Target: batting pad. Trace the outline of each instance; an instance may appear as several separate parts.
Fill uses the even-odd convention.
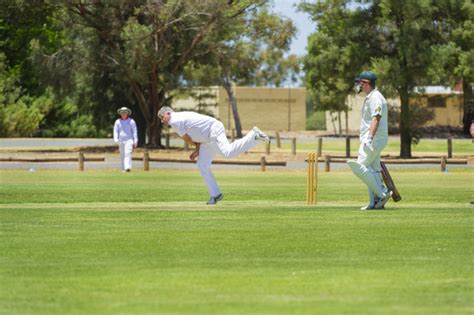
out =
[[[385,193],[382,186],[378,186],[380,181],[377,181],[376,176],[380,176],[376,172],[371,170],[365,165],[361,164],[354,160],[350,160],[346,162],[352,170],[354,174],[362,180],[374,193],[376,195],[380,198],[386,197]]]

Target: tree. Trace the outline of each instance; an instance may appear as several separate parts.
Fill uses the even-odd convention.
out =
[[[247,0],[243,1],[197,0],[188,1],[180,0],[158,1],[135,1],[130,0],[117,2],[95,1],[88,2],[80,1],[70,1],[65,4],[72,26],[85,31],[76,39],[84,43],[93,38],[101,44],[101,59],[95,61],[97,65],[124,79],[128,84],[146,124],[147,143],[151,145],[161,145],[161,124],[157,116],[158,109],[170,102],[170,93],[181,85],[182,73],[185,66],[191,61],[202,62],[204,56],[208,55],[214,46],[215,35],[228,24],[232,24],[235,19],[256,7],[254,1]]]
[[[463,111],[463,130],[466,135],[470,134],[469,130],[474,114],[474,99],[472,91],[474,83],[474,71],[473,67],[474,61],[474,4],[469,0],[446,0],[437,2],[436,20],[438,32],[441,34],[441,43],[432,47],[433,59],[428,74],[434,83],[453,86],[462,82],[464,98]]]
[[[27,136],[31,136],[39,127],[40,123],[44,116],[51,109],[53,101],[51,93],[48,89],[41,97],[33,97],[27,94],[23,88],[18,84],[20,76],[20,72],[18,68],[10,69],[6,66],[5,62],[6,58],[4,54],[0,52],[0,136],[8,136],[12,137]]]
[[[433,56],[430,47],[440,42],[440,35],[437,31],[436,4],[429,0],[374,0],[340,1],[320,1],[313,5],[313,17],[318,23],[318,30],[311,38],[309,55],[306,59],[308,71],[312,71],[307,80],[311,86],[315,84],[320,102],[331,108],[338,108],[347,95],[349,78],[344,73],[354,77],[354,69],[373,69],[379,76],[378,84],[387,96],[397,93],[401,102],[400,125],[400,136],[401,140],[400,157],[411,158],[411,146],[413,137],[412,126],[412,112],[409,105],[409,97],[415,86],[428,84],[427,72]]]
[[[338,113],[340,125],[340,112],[349,110],[345,100],[352,92],[354,79],[371,56],[371,45],[362,45],[361,36],[360,30],[366,25],[365,12],[360,11],[357,13],[347,8],[351,1],[339,0],[335,1],[327,0],[311,3],[303,3],[298,7],[303,11],[309,14],[317,26],[317,30],[309,36],[308,53],[304,59],[305,79],[307,88],[314,98],[320,110],[327,110]],[[339,126],[340,133],[342,128]]]
[[[400,121],[400,137],[401,141],[400,156],[404,158],[411,158],[411,146],[413,138],[412,123],[413,114],[409,104],[409,97],[416,86],[426,85],[429,81],[427,74],[432,58],[431,47],[439,42],[440,38],[437,31],[436,14],[436,5],[428,0],[409,0],[401,2],[396,0],[382,0],[373,2],[367,10],[371,12],[373,27],[376,31],[377,38],[376,45],[380,48],[378,55],[373,56],[371,64],[375,71],[379,74],[382,84],[387,91],[395,91],[399,96],[401,104]]]
[[[4,55],[4,66],[10,69],[15,69],[22,88],[26,89],[30,95],[41,95],[47,86],[42,85],[36,71],[31,59],[31,49],[30,42],[34,39],[43,43],[45,49],[54,49],[57,45],[56,33],[52,28],[52,18],[54,6],[48,4],[43,0],[34,1],[33,3],[17,0],[2,2],[2,7],[0,11],[0,49]]]
[[[199,65],[193,65],[187,69],[187,79],[195,85],[218,84],[223,86],[227,93],[234,120],[237,137],[242,137],[241,124],[233,85],[280,86],[287,81],[296,82],[300,71],[298,58],[293,55],[285,56],[296,31],[295,27],[291,21],[270,13],[265,1],[260,1],[260,6],[247,14],[241,16],[232,24],[226,25],[219,35],[220,40],[215,39],[215,46],[210,55],[206,56],[207,63]]]

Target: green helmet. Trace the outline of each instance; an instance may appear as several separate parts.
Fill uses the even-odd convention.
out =
[[[362,71],[355,79],[356,82],[358,82],[362,80],[366,80],[370,81],[371,85],[374,86],[375,86],[375,82],[377,79],[376,74],[370,71]]]

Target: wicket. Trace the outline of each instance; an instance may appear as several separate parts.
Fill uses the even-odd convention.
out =
[[[308,153],[307,164],[308,162],[308,167],[307,190],[307,204],[310,205],[316,205],[317,201],[317,184],[318,162],[318,157],[316,153]]]

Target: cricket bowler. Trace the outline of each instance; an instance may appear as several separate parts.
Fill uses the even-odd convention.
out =
[[[349,160],[347,163],[355,175],[361,179],[368,187],[369,203],[367,206],[361,208],[361,210],[382,209],[392,195],[392,191],[384,187],[381,175],[380,157],[381,153],[388,141],[388,108],[386,100],[376,87],[377,76],[372,71],[362,71],[355,80],[354,90],[357,94],[363,92],[366,96],[362,109],[362,117],[360,127],[360,144],[357,160]]]
[[[211,170],[211,165],[214,157],[217,153],[225,158],[232,158],[256,146],[259,140],[269,144],[270,138],[263,132],[259,128],[255,127],[242,138],[230,144],[227,138],[224,126],[221,122],[212,117],[189,111],[177,112],[173,111],[170,107],[164,106],[158,111],[158,116],[163,124],[171,126],[176,133],[187,143],[191,145],[195,145],[195,151],[191,152],[190,159],[194,161],[197,159],[197,165],[204,180],[207,186],[210,197],[207,204],[212,205],[223,199],[223,195]]]

